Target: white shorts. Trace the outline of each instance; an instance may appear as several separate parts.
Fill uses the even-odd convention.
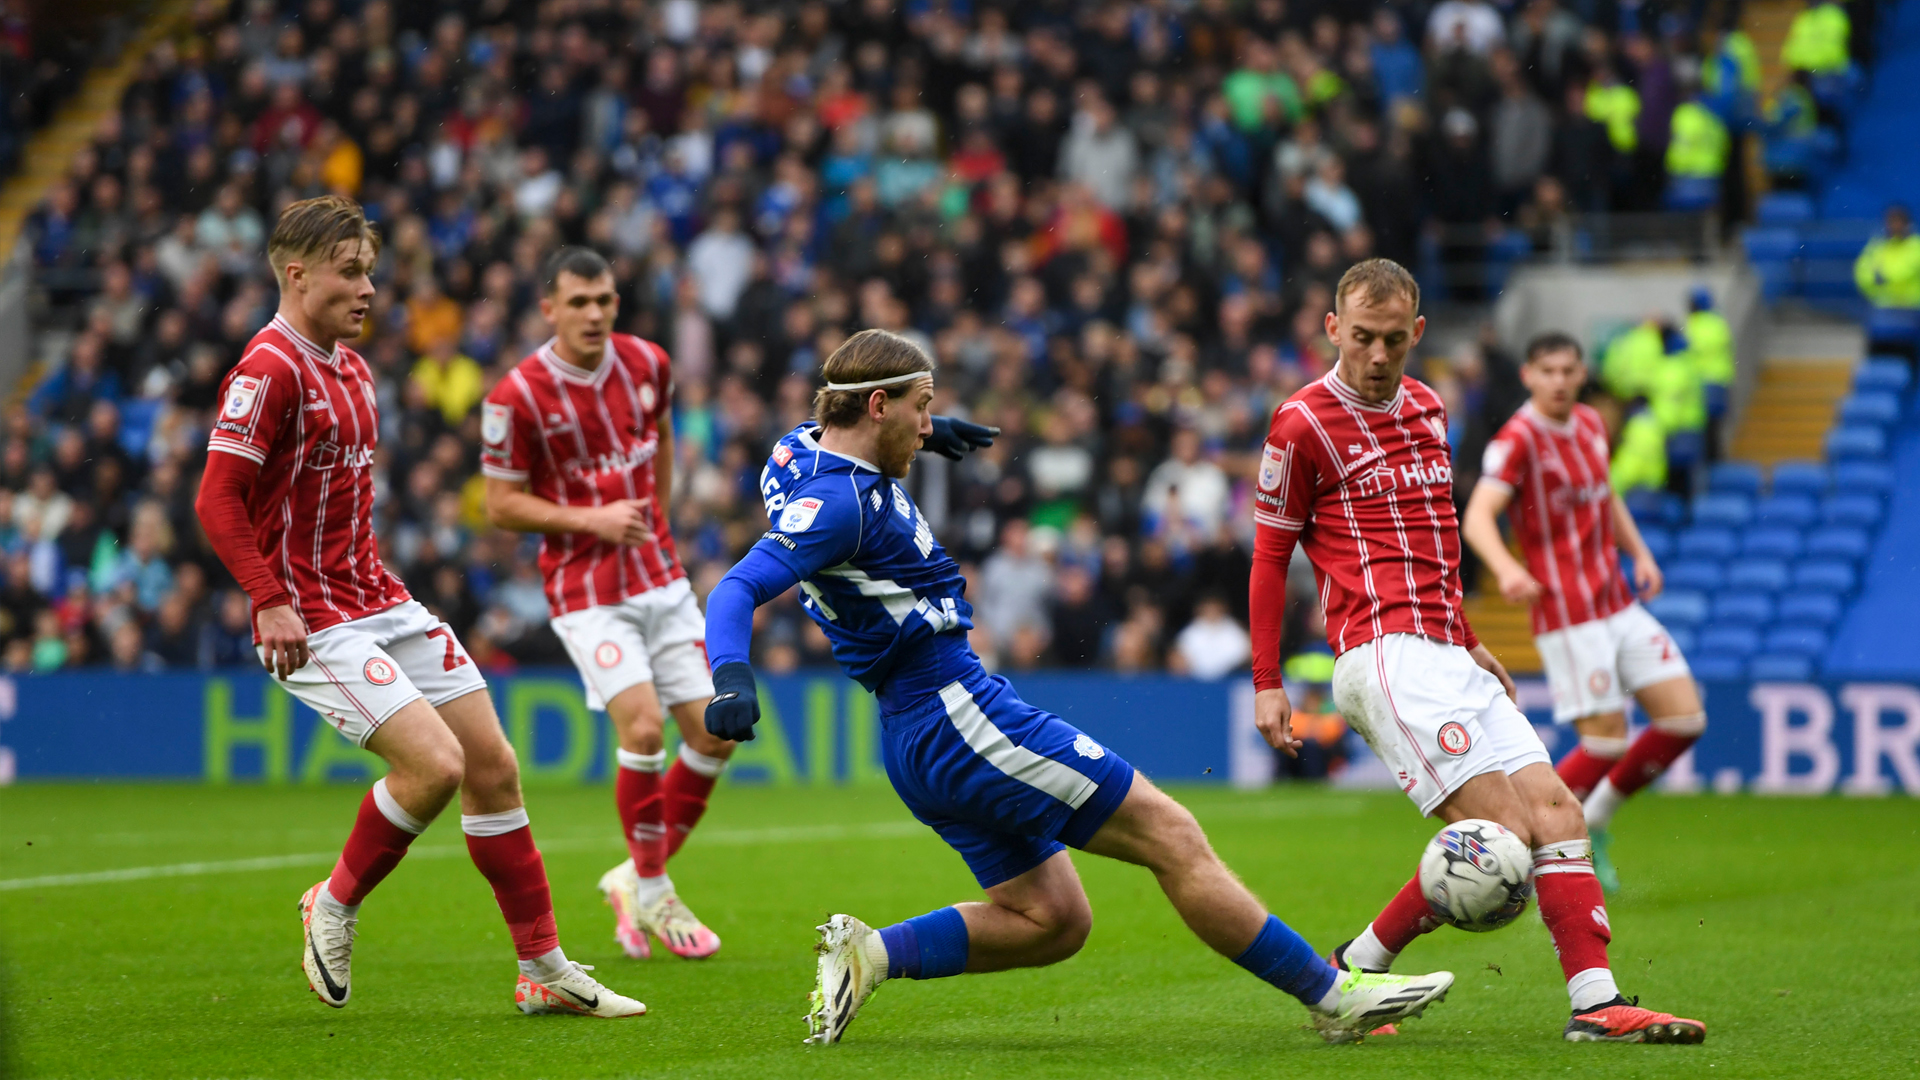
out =
[[[459,644],[451,628],[416,601],[409,600],[377,613],[326,628],[308,636],[309,661],[281,683],[292,695],[315,710],[358,746],[364,747],[379,726],[403,706],[422,697],[435,707],[487,686],[482,675]],[[256,647],[265,663],[265,648]]]
[[[714,692],[704,641],[704,618],[687,580],[683,578],[614,604],[594,606],[553,618],[551,624],[583,679],[588,707],[605,711],[608,701],[633,686],[652,682],[663,707],[712,697]]]
[[[1613,615],[1536,636],[1535,643],[1545,669],[1554,704],[1554,721],[1560,723],[1625,710],[1626,696],[1668,680],[1691,677],[1690,667],[1660,622],[1637,601]]]
[[[1499,680],[1476,663],[1467,649],[1410,634],[1389,634],[1344,652],[1335,662],[1333,680],[1334,702],[1347,723],[1362,735],[1425,816],[1472,777],[1491,772],[1513,773],[1533,763],[1552,763],[1549,754],[1526,717],[1507,696]]]

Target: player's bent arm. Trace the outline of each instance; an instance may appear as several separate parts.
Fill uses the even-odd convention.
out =
[[[1501,483],[1483,480],[1474,487],[1461,526],[1462,536],[1496,578],[1503,597],[1513,603],[1531,603],[1539,597],[1541,588],[1525,566],[1508,550],[1499,530],[1498,517],[1511,502],[1512,490]]]
[[[1663,589],[1663,574],[1623,499],[1616,492],[1610,501],[1617,543],[1634,561],[1634,583],[1642,599],[1654,599]]]
[[[792,588],[801,578],[791,565],[756,546],[717,584],[707,598],[706,637],[716,693],[706,709],[705,724],[710,734],[734,741],[752,740],[759,715],[757,689],[749,661],[753,618],[756,608]]]
[[[1255,548],[1250,575],[1249,606],[1254,681],[1256,689],[1255,724],[1270,745],[1294,757],[1302,743],[1290,730],[1291,705],[1280,677],[1280,649],[1284,626],[1288,568],[1298,535],[1298,531],[1257,523]]]
[[[675,467],[675,442],[670,409],[663,407],[657,419],[657,446],[652,465],[654,476],[654,506],[660,525],[664,528],[671,528],[671,500]]]
[[[624,500],[596,507],[564,506],[528,492],[526,482],[487,476],[485,488],[485,503],[488,520],[497,527],[515,532],[547,534],[591,534],[610,543],[636,545],[650,542],[652,535],[644,508],[645,500]]]
[[[246,456],[217,449],[210,452],[195,503],[196,513],[213,550],[251,599],[267,667],[283,679],[307,663],[307,629],[301,617],[293,610],[288,590],[258,551],[246,502],[259,473],[259,463]]]

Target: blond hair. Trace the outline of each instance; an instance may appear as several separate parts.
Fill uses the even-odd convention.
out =
[[[286,284],[286,267],[291,262],[327,258],[339,243],[356,240],[366,246],[369,263],[379,256],[380,238],[358,203],[342,196],[328,195],[290,203],[281,213],[268,244],[268,257],[278,283],[283,289]]]
[[[838,347],[824,364],[822,372],[828,384],[857,384],[921,373],[931,375],[934,368],[933,360],[910,340],[896,333],[880,329],[867,329],[854,334]],[[885,386],[877,386],[859,390],[834,390],[824,386],[817,391],[814,403],[814,417],[823,427],[842,428],[855,426],[866,413],[867,404],[874,389],[884,389],[889,398],[898,397],[913,385],[912,379]]]
[[[1354,290],[1364,290],[1365,300],[1369,305],[1380,305],[1396,297],[1404,296],[1410,300],[1415,313],[1419,311],[1420,290],[1416,280],[1401,264],[1387,258],[1370,258],[1352,265],[1340,278],[1335,291],[1336,311],[1342,308],[1349,293]]]

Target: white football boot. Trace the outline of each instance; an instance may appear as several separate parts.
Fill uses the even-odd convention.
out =
[[[646,932],[638,920],[640,905],[638,894],[638,877],[630,858],[603,874],[598,886],[616,917],[615,939],[629,958],[644,960],[650,958],[650,948]]]
[[[323,880],[305,892],[297,903],[303,925],[303,948],[302,965],[311,989],[322,1002],[334,1008],[344,1007],[350,997],[350,963],[357,922],[356,917],[335,915],[316,900],[327,881]]]
[[[586,973],[593,967],[569,961],[558,976],[542,981],[536,981],[525,973],[520,974],[515,988],[515,1002],[520,1011],[529,1015],[552,1014],[571,1014],[610,1018],[642,1016],[647,1012],[646,1004],[611,991]]]
[[[828,1045],[839,1041],[861,1007],[887,975],[884,967],[876,968],[870,957],[878,933],[852,915],[836,914],[817,929],[821,936],[814,949],[818,955],[816,985],[810,996],[811,1008],[805,1019],[811,1032],[804,1042],[810,1045]]]
[[[704,925],[675,893],[669,891],[657,899],[652,905],[642,905],[636,913],[636,924],[659,939],[672,954],[685,959],[705,959],[715,954],[721,948],[721,941],[716,934]]]
[[[1425,975],[1409,976],[1351,971],[1340,971],[1336,984],[1340,997],[1331,1014],[1313,1010],[1313,1025],[1328,1043],[1356,1042],[1377,1028],[1421,1015],[1428,1006],[1444,999],[1454,981],[1453,973],[1444,971]]]

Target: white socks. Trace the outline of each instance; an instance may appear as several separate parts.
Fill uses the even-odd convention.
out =
[[[1579,1013],[1593,1009],[1617,998],[1620,994],[1610,968],[1591,968],[1577,973],[1568,980],[1567,986],[1573,1011]]]
[[[877,981],[887,980],[890,969],[890,959],[883,937],[877,930],[868,936],[863,947],[866,961],[870,969],[877,973]]]
[[[655,877],[638,876],[637,897],[642,907],[649,907],[657,902],[664,896],[670,894],[675,890],[669,875],[663,873]]]
[[[660,773],[665,767],[666,754],[664,750],[650,754],[642,754],[616,748],[617,763],[619,767],[639,772]]]
[[[1584,819],[1589,830],[1603,830],[1609,827],[1612,818],[1627,797],[1619,792],[1608,777],[1603,777],[1591,792],[1583,805]]]
[[[372,785],[372,793],[377,806],[383,816],[400,829],[415,835],[421,834],[429,823],[419,820],[402,807],[389,791],[384,775]]]
[[[461,815],[462,832],[471,836],[485,837],[502,835],[531,825],[527,810],[522,806],[511,810],[481,815]]]
[[[709,756],[694,750],[689,746],[683,743],[678,756],[680,761],[690,770],[702,776],[710,778],[717,777],[726,765],[727,759]]]
[[[518,964],[520,972],[536,982],[545,983],[563,974],[567,969],[569,962],[562,949],[557,946],[549,952],[531,960],[519,960]]]
[[[1347,947],[1344,957],[1347,968],[1359,971],[1384,972],[1389,970],[1397,954],[1386,949],[1370,925]]]
[[[361,905],[345,905],[333,897],[327,885],[323,882],[316,896],[316,905],[324,909],[329,913],[338,918],[355,918]]]

